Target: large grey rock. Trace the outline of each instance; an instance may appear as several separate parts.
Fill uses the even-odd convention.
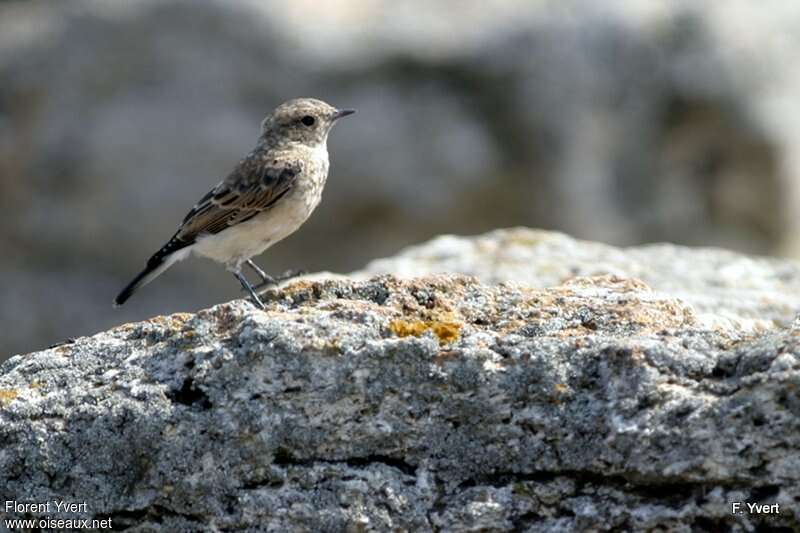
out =
[[[246,530],[253,531],[399,531],[752,530],[756,527],[800,529],[796,504],[800,497],[800,330],[778,320],[751,327],[744,303],[715,312],[629,278],[612,275],[573,278],[556,287],[538,288],[519,283],[483,284],[474,278],[446,274],[407,279],[384,275],[368,279],[300,280],[266,293],[266,312],[239,300],[198,312],[158,317],[7,361],[0,370],[0,500],[88,502],[87,512],[60,517],[111,518],[115,529],[130,525],[132,531]],[[467,263],[469,245],[518,239],[506,252],[533,259],[537,241],[541,257],[561,244],[584,256],[624,259],[626,253],[549,234],[508,232],[473,240],[439,239],[427,249],[460,247]],[[669,267],[658,268],[665,256],[688,259],[691,252],[667,246],[633,251],[643,269],[666,283]],[[708,275],[712,268],[746,260],[726,252],[698,251],[693,257],[694,272]],[[783,263],[751,260],[752,283],[797,275]],[[731,512],[733,501],[778,505],[778,516]],[[552,252],[552,279],[544,275],[538,284],[570,276]],[[685,280],[702,303],[700,277]],[[771,306],[756,292],[751,310]],[[779,304],[771,314],[789,318]],[[417,249],[397,262],[424,255]]]

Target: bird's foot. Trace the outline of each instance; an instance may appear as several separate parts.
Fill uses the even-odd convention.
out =
[[[294,269],[290,269],[277,276],[270,276],[265,274],[262,278],[263,281],[253,287],[257,291],[269,287],[274,286],[282,282],[301,276],[306,275],[308,272],[304,270]]]
[[[257,295],[253,294],[254,295],[251,295],[250,301],[254,306],[263,311],[266,309],[264,304],[263,303]]]
[[[277,285],[280,281],[276,278],[271,276],[265,276],[260,283],[253,286],[254,291],[258,291],[271,286]]]
[[[254,306],[255,306],[263,311],[265,307],[254,288],[247,280],[240,271],[232,272],[242,286],[243,290],[244,290],[250,294],[250,299]]]

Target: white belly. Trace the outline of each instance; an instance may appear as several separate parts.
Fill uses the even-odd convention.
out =
[[[296,231],[307,219],[319,203],[321,196],[322,184],[308,188],[298,188],[292,190],[269,209],[249,220],[212,235],[199,236],[192,248],[193,253],[225,264],[229,270],[237,271],[244,261],[262,253],[271,246]]]

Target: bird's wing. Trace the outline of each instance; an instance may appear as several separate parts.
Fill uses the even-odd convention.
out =
[[[277,159],[273,158],[265,160],[261,157],[251,156],[241,161],[228,177],[206,194],[190,211],[173,237],[158,253],[164,256],[192,244],[199,235],[219,233],[232,226],[248,220],[269,209],[288,192],[303,169],[303,162],[293,159]]]
[[[169,267],[175,259],[172,254],[193,244],[200,234],[215,234],[237,224],[245,221],[270,208],[290,191],[298,176],[304,170],[301,162],[293,159],[279,158],[264,159],[263,154],[251,155],[241,161],[226,179],[206,194],[187,215],[175,234],[162,248],[150,257],[145,268],[115,299],[115,306],[121,305],[139,288],[153,279]]]
[[[300,161],[276,159],[266,161],[256,157],[243,159],[228,177],[208,193],[201,200],[186,216],[176,236],[183,240],[194,240],[199,234],[216,234],[232,226],[245,221],[270,208],[290,190],[297,176],[302,172],[303,166]]]

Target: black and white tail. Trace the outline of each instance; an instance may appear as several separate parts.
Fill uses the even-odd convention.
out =
[[[148,260],[146,266],[116,297],[113,304],[116,307],[123,305],[136,291],[153,280],[165,271],[176,262],[182,260],[188,256],[192,242],[183,241],[174,236],[165,245]]]

